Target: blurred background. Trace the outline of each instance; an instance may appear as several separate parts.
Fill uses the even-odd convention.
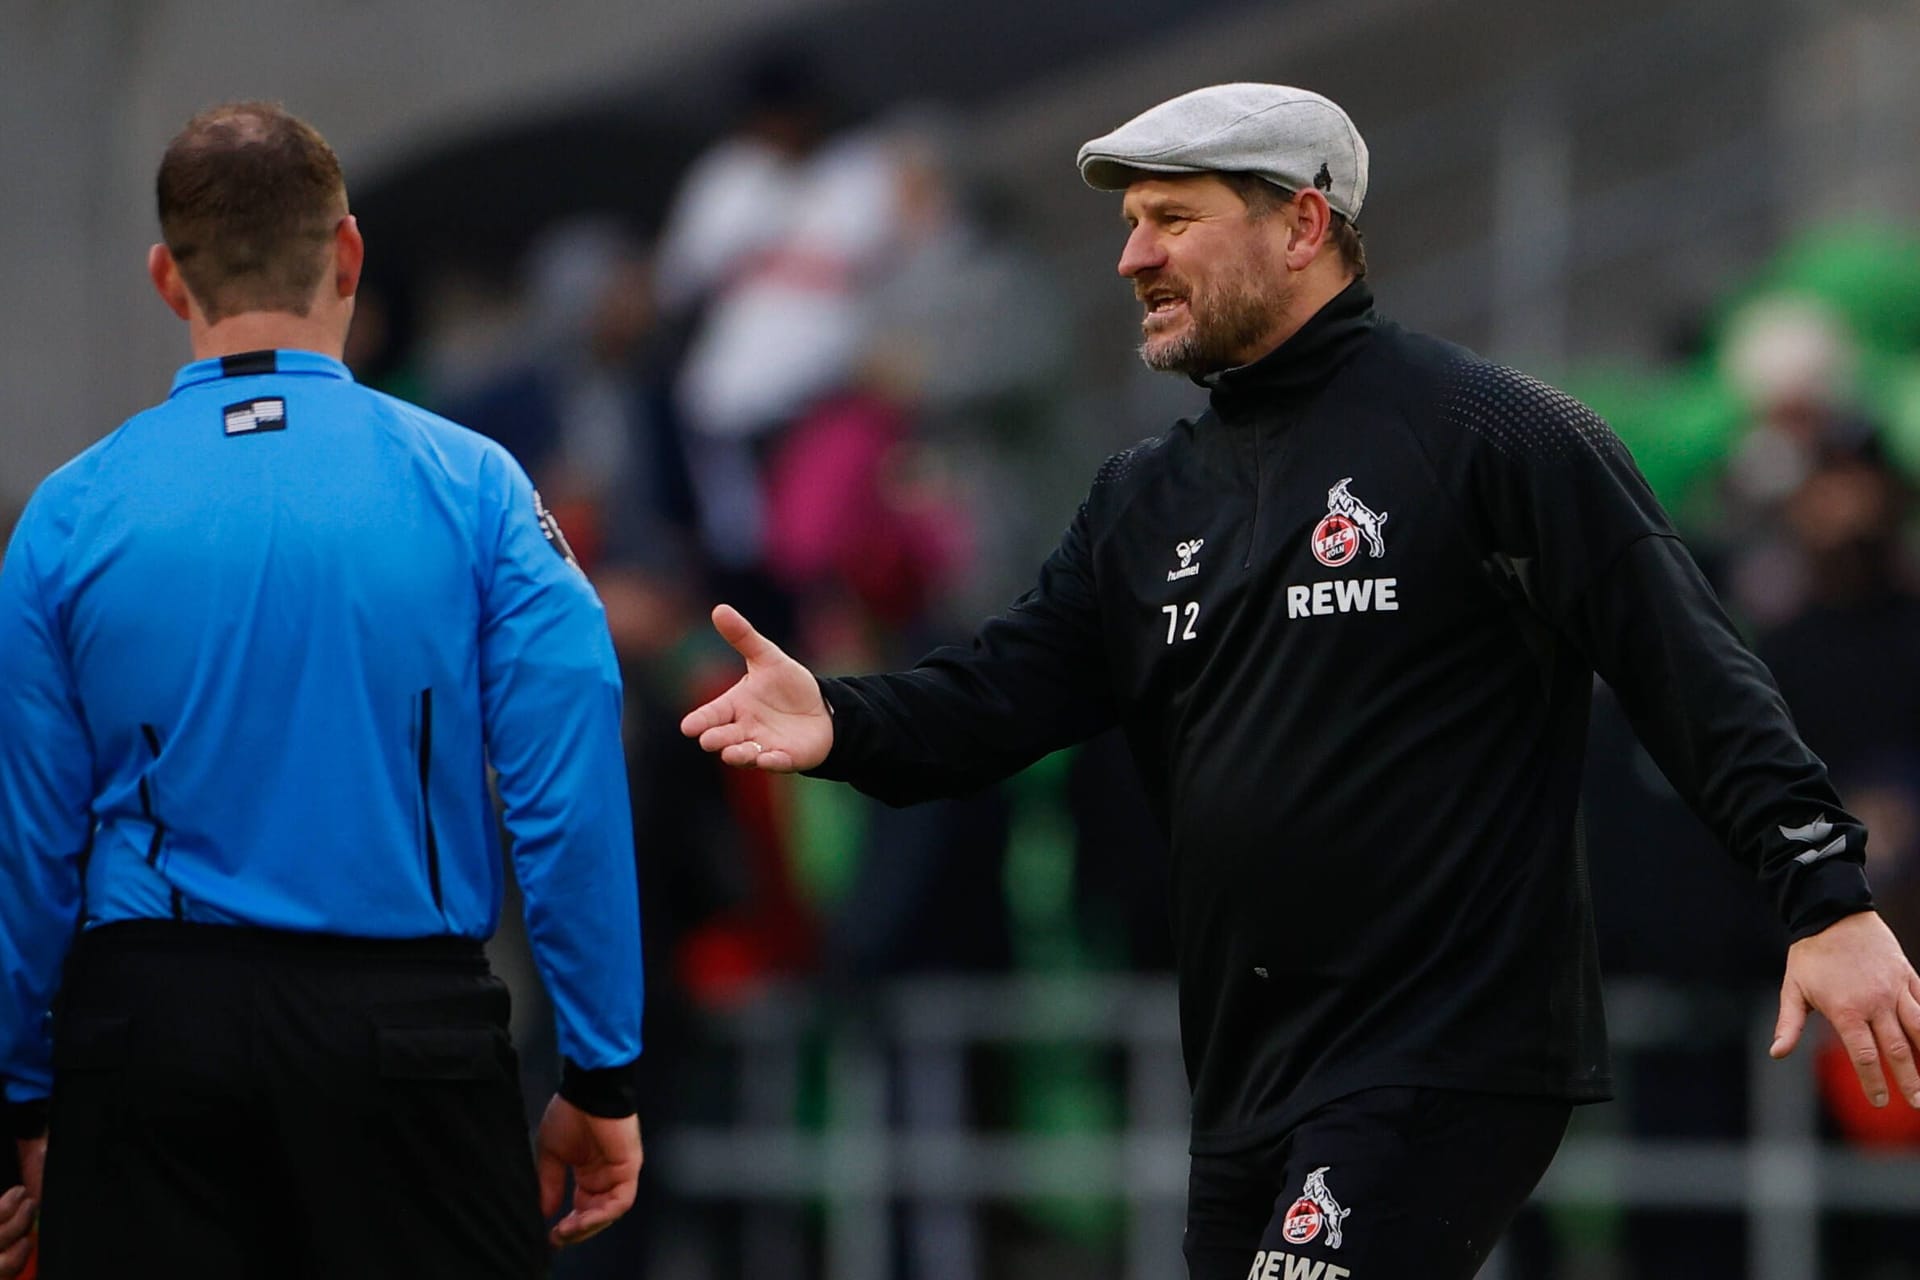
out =
[[[984,796],[891,812],[831,784],[726,772],[677,737],[677,716],[738,674],[704,617],[724,597],[821,671],[901,665],[1021,591],[1104,457],[1200,407],[1197,389],[1137,366],[1135,304],[1112,270],[1123,236],[1115,199],[1085,190],[1071,167],[1077,145],[1172,93],[1225,79],[1270,79],[1318,88],[1347,106],[1373,149],[1365,234],[1383,311],[1567,386],[1614,422],[1780,680],[1808,738],[1873,831],[1872,872],[1889,922],[1920,951],[1920,525],[1920,4],[1910,0],[1185,0],[970,0],[461,0],[8,0],[0,9],[0,287],[9,301],[0,351],[0,534],[47,471],[165,391],[186,339],[144,281],[153,171],[166,140],[197,108],[235,97],[277,98],[316,124],[340,150],[370,254],[349,360],[360,377],[499,438],[531,471],[603,595],[624,665],[650,983],[644,1196],[622,1226],[561,1260],[563,1278],[948,1280],[1180,1276],[1186,1100],[1168,970],[1162,852],[1116,741],[1062,753]],[[1920,1277],[1920,1116],[1863,1109],[1845,1061],[1824,1041],[1781,1066],[1764,1055],[1783,941],[1759,896],[1676,799],[1598,688],[1587,808],[1620,1100],[1581,1111],[1561,1157],[1487,1276],[1511,1279]],[[514,983],[531,1108],[555,1077],[549,1016],[513,929],[495,955]]]

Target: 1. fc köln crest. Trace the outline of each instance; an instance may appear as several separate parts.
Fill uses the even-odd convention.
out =
[[[1302,1194],[1287,1210],[1282,1225],[1282,1235],[1287,1242],[1298,1245],[1311,1242],[1325,1230],[1329,1247],[1339,1249],[1343,1242],[1343,1222],[1352,1211],[1339,1205],[1327,1187],[1325,1177],[1331,1166],[1322,1166],[1311,1172],[1305,1182]]]
[[[1375,512],[1348,491],[1353,477],[1346,477],[1335,484],[1328,492],[1328,514],[1316,525],[1311,538],[1311,549],[1318,562],[1329,567],[1340,567],[1355,558],[1364,540],[1369,555],[1376,559],[1385,555],[1385,546],[1382,530],[1390,513]]]

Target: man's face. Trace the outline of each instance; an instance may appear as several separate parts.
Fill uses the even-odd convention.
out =
[[[1247,363],[1269,351],[1283,326],[1293,295],[1274,243],[1276,234],[1284,240],[1286,221],[1280,209],[1255,219],[1238,194],[1213,174],[1143,179],[1126,188],[1121,212],[1131,230],[1118,265],[1143,305],[1141,359],[1155,371],[1202,375]]]

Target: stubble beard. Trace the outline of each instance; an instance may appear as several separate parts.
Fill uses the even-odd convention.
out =
[[[1183,332],[1171,338],[1158,339],[1149,334],[1138,347],[1138,355],[1151,371],[1200,376],[1215,373],[1248,361],[1247,352],[1278,328],[1293,298],[1290,286],[1275,280],[1266,263],[1257,260],[1241,266],[1232,276],[1211,289],[1186,290],[1189,321]]]

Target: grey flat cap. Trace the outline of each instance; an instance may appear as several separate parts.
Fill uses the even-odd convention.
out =
[[[1295,87],[1257,83],[1230,83],[1205,87],[1160,103],[1109,133],[1084,144],[1076,160],[1085,182],[1099,190],[1120,190],[1147,175],[1210,172],[1251,172],[1291,191],[1317,186],[1333,209],[1353,221],[1364,203],[1368,181],[1368,149],[1346,112],[1322,95]]]

